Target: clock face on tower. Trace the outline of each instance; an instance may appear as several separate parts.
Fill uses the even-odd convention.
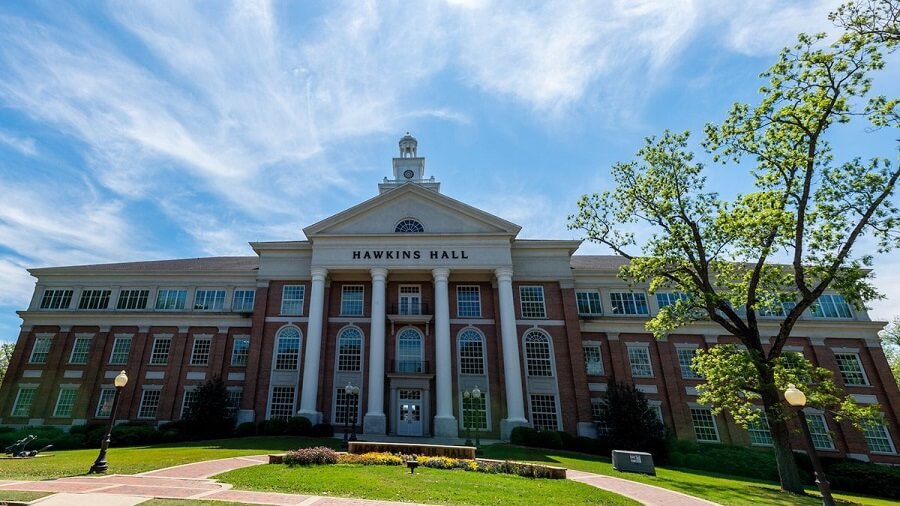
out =
[[[414,174],[415,173],[411,170],[408,169],[404,171],[403,175],[406,179],[410,179],[413,178]]]

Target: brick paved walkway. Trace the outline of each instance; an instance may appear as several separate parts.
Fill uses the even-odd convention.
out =
[[[75,506],[135,505],[151,498],[200,499],[219,500],[258,504],[293,506],[340,506],[344,505],[381,506],[408,504],[395,502],[235,490],[228,484],[218,482],[208,477],[227,471],[268,462],[267,456],[252,456],[222,459],[183,465],[132,475],[81,476],[42,481],[0,481],[0,490],[41,491],[55,493],[35,504]],[[567,478],[632,498],[648,506],[709,506],[715,503],[662,488],[608,476],[568,470]]]

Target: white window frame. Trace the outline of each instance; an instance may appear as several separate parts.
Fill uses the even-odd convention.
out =
[[[305,302],[305,285],[301,284],[287,284],[282,287],[282,296],[280,314],[283,315],[302,316]],[[296,289],[298,296],[290,298],[287,297],[289,289],[291,290]],[[295,313],[293,309],[295,305],[297,308]]]
[[[519,291],[520,313],[523,319],[546,319],[547,315],[546,308],[546,299],[543,285],[523,285],[518,287]],[[526,301],[526,292],[532,291],[532,294],[528,296]],[[526,306],[528,309],[526,312]]]
[[[591,376],[601,376],[605,374],[603,362],[602,346],[600,342],[592,342],[586,341],[582,343],[586,375]],[[589,362],[587,358],[588,354],[588,349],[595,350],[599,361],[597,362]],[[597,364],[596,368],[592,371],[591,364]]]
[[[115,337],[108,362],[109,365],[126,365],[130,356],[131,347],[132,345],[132,337]],[[124,353],[124,359],[120,361],[118,360],[114,360],[120,352],[116,352],[120,342],[127,342],[127,349]]]
[[[154,338],[148,365],[168,365],[169,354],[171,353],[172,336],[158,336]],[[157,346],[162,346],[162,343],[167,341],[168,343],[165,347],[165,352],[161,353]],[[158,358],[161,356],[161,360]]]
[[[854,318],[854,314],[853,309],[847,301],[839,294],[822,294],[813,303],[809,309],[810,314],[813,318],[820,319],[836,319],[845,320]],[[823,307],[823,302],[825,302],[833,308],[836,316],[826,315],[826,311]],[[842,315],[845,311],[847,316]]]
[[[530,418],[534,427],[540,430],[546,429],[553,430],[561,430],[561,419],[559,407],[559,397],[554,393],[530,393],[528,397]],[[542,423],[539,427],[535,422],[535,420],[538,416],[545,415],[549,415],[550,411],[541,411],[535,410],[535,401],[537,400],[546,401],[546,399],[536,399],[536,397],[551,398],[553,405],[553,411],[552,415],[555,420],[555,427],[550,425],[544,426]]]
[[[116,310],[130,311],[147,310],[150,299],[150,290],[141,288],[121,289],[117,297]],[[136,302],[140,302],[143,298],[143,306],[138,307]],[[128,307],[133,305],[136,307]]]
[[[300,369],[300,357],[302,353],[303,339],[303,335],[299,328],[291,326],[283,327],[276,333],[273,362],[273,369],[283,371],[295,371]],[[281,350],[281,340],[297,339],[297,349],[296,353]],[[283,366],[288,361],[292,361],[295,365],[292,367],[280,367],[281,362]],[[284,334],[289,331],[296,331],[297,336],[285,336]]]
[[[341,286],[341,297],[340,316],[360,317],[365,315],[365,289],[364,285],[358,284],[347,284]],[[357,302],[355,298],[351,298],[350,295],[356,296],[358,294],[359,298]],[[357,303],[358,301],[358,311],[354,310]],[[353,309],[351,312],[348,309]]]
[[[212,345],[212,337],[197,337],[195,336],[193,341],[192,350],[190,361],[190,366],[196,366],[203,367],[208,366],[211,357]],[[205,347],[205,351],[202,349]]]
[[[116,390],[114,387],[101,387],[95,412],[95,418],[109,418],[112,413],[112,405],[114,401]],[[108,402],[108,413],[104,414],[104,404]]]
[[[198,386],[187,386],[184,390],[182,398],[181,409],[180,408],[179,418],[183,420],[186,419],[189,414],[189,400],[191,404],[196,402],[198,390]]]
[[[107,289],[83,289],[80,295],[77,308],[80,310],[104,310],[108,309],[111,298],[111,290]],[[104,297],[106,300],[105,304],[102,304]]]
[[[226,294],[226,290],[218,288],[197,288],[194,293],[194,303],[192,307],[193,311],[212,312],[220,312],[224,311]]]
[[[52,347],[53,337],[49,335],[37,335],[34,340],[29,358],[29,364],[46,364],[49,357],[49,354]]]
[[[184,311],[187,305],[187,300],[188,290],[184,288],[161,288],[157,290],[157,296],[153,307],[157,311]]]
[[[78,387],[62,386],[59,390],[57,399],[52,416],[56,418],[72,418],[72,413],[77,402]],[[66,397],[66,404],[63,404],[63,398],[69,395],[73,395],[70,399]],[[61,413],[60,408],[67,408],[67,411]]]
[[[480,286],[476,285],[456,285],[457,309],[457,318],[480,318],[482,314],[480,291]],[[460,295],[464,293],[467,294],[474,294],[475,300],[462,300],[465,298]],[[464,309],[464,303],[474,307],[474,312],[470,309]]]
[[[338,332],[337,339],[336,367],[336,371],[341,373],[350,372],[362,372],[364,343],[365,339],[362,330],[355,326],[348,326],[343,328]],[[357,332],[359,339],[359,350],[357,354],[349,353],[345,353],[342,344],[342,340],[345,339],[348,332]],[[342,360],[347,358],[347,361]],[[351,367],[355,364],[356,367]]]
[[[696,357],[697,348],[679,347],[675,349],[680,369],[682,379],[695,380],[699,380],[703,377],[696,371],[695,371],[691,365],[693,358]],[[689,352],[691,355],[685,364],[683,353]]]
[[[234,337],[232,344],[232,349],[230,365],[234,367],[246,367],[249,361],[250,337]],[[244,343],[239,348],[238,343]]]
[[[650,316],[649,305],[646,293],[642,292],[610,292],[610,305],[613,315],[622,316]],[[627,311],[629,304],[633,305],[635,310],[634,312]],[[642,305],[644,312],[638,312]],[[620,299],[617,304],[614,298]],[[638,300],[641,297],[642,301]]]
[[[862,432],[867,445],[871,453],[885,455],[896,455],[897,453],[896,447],[890,434],[888,427],[884,423],[880,424],[872,424],[865,427]],[[882,439],[887,442],[889,449],[888,451],[878,450],[874,450],[870,439]],[[881,434],[870,434],[870,431],[877,431]]]
[[[716,416],[712,412],[710,408],[704,407],[695,407],[693,406],[689,408],[696,441],[699,443],[717,443],[721,442],[721,438],[716,421]],[[715,432],[715,439],[701,439],[701,434],[697,429],[711,429]],[[698,425],[698,418],[702,417],[706,418],[707,414],[712,425]],[[707,420],[699,420],[704,422]]]
[[[398,302],[397,313],[401,315],[419,315],[423,314],[424,307],[421,285],[415,284],[402,284],[398,286]]]
[[[251,288],[237,288],[233,291],[232,306],[232,312],[252,313],[254,311],[256,290]]]
[[[649,343],[634,343],[626,345],[626,348],[632,377],[637,378],[654,378],[655,374],[653,365],[652,356],[649,350]],[[641,350],[646,353],[646,357],[647,361],[646,365],[649,370],[649,373],[640,372],[636,372],[636,366],[642,366],[645,364],[636,364],[632,355],[632,350]]]
[[[487,370],[486,363],[486,341],[485,337],[481,331],[473,327],[467,327],[460,330],[457,336],[457,348],[458,370],[460,375],[471,375],[484,376]],[[480,357],[476,357],[474,353],[463,352],[463,344],[476,341],[470,338],[471,335],[477,337],[478,343],[480,350]]]
[[[756,409],[760,410],[759,419],[756,423],[748,425],[747,430],[751,446],[768,447],[772,447],[774,442],[767,416],[762,407]],[[761,435],[764,441],[754,441],[754,434],[758,439]]]
[[[804,412],[810,432],[810,435],[816,450],[835,450],[834,440],[831,435],[828,427],[827,420],[823,413],[812,412],[806,409],[805,408]],[[826,446],[817,445],[817,437],[826,438],[829,444]],[[824,432],[818,431],[821,422],[821,428],[825,429]]]
[[[525,358],[526,376],[537,378],[551,378],[556,377],[555,368],[555,359],[552,338],[547,332],[536,328],[527,330],[522,340]],[[532,350],[529,349],[529,338],[533,336],[542,338],[541,343],[546,343],[547,357],[529,355]],[[544,374],[546,368],[540,365],[544,363],[547,365],[546,369],[547,374]]]
[[[34,406],[34,402],[37,392],[37,386],[25,386],[23,385],[18,388],[15,401],[10,412],[11,417],[31,417],[31,412]],[[29,397],[26,405],[22,405],[23,399],[23,393],[28,392],[27,398]],[[23,406],[28,406],[22,411],[26,411],[23,413],[19,413],[19,412]]]
[[[871,386],[862,361],[858,352],[834,351],[835,361],[838,367],[840,375],[846,387],[847,386]],[[839,357],[840,356],[850,357],[855,361],[857,366],[862,377],[862,383],[850,382],[847,381],[847,374],[856,374],[858,371],[845,371],[843,367],[844,363]]]
[[[68,363],[74,365],[86,365],[90,357],[90,353],[92,341],[92,337],[80,337],[76,336],[69,358]],[[86,349],[82,350],[79,350],[79,345],[83,345],[86,341]],[[79,358],[83,356],[83,361]],[[77,353],[78,357],[75,357]]]
[[[603,312],[602,296],[598,290],[576,290],[576,311],[579,316],[601,316]],[[583,312],[582,308],[582,302],[586,303],[588,310]],[[582,296],[586,297],[584,301],[581,300]]]
[[[141,399],[138,410],[137,418],[142,419],[157,419],[159,414],[159,409],[161,402],[161,387],[144,387],[142,391]],[[155,394],[156,399],[155,402],[155,406],[152,406],[153,411],[152,416],[148,414],[145,414],[145,409],[149,409],[147,403],[150,397],[155,396],[147,394]]]
[[[295,410],[297,398],[297,387],[294,385],[273,385],[269,399],[269,405],[266,419],[273,419],[273,409],[275,406],[275,399],[276,389],[290,389],[292,393],[290,407],[287,412],[280,412],[278,418],[285,419],[295,415]],[[288,404],[283,402],[279,403],[282,407]],[[287,416],[279,416],[284,413]]]
[[[74,292],[74,290],[69,288],[45,288],[39,303],[39,309],[46,310],[68,310],[72,303]]]

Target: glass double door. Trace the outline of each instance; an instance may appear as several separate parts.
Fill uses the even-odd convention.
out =
[[[422,408],[422,390],[413,390],[399,389],[398,410],[397,435],[404,436],[423,436]]]

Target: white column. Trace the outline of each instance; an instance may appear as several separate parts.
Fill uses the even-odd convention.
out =
[[[363,426],[364,434],[386,434],[386,420],[384,407],[385,324],[386,309],[385,296],[385,287],[388,271],[384,268],[374,268],[370,271],[372,278],[372,293],[370,343],[369,350],[369,366],[368,383],[366,387],[368,397],[367,405],[368,411],[364,417]]]
[[[435,436],[442,437],[458,437],[458,428],[452,409],[452,358],[450,338],[448,279],[450,270],[446,268],[436,268],[432,272],[434,278],[435,300],[435,352],[436,396]]]
[[[321,422],[321,413],[316,411],[320,360],[322,328],[323,330],[325,279],[327,275],[327,270],[323,268],[312,268],[312,282],[310,298],[310,306],[306,340],[306,346],[299,415],[307,418],[315,424]]]
[[[507,406],[507,418],[501,421],[501,439],[508,439],[513,427],[527,424],[524,411],[519,346],[519,342],[516,330],[514,301],[512,287],[512,268],[497,268],[495,272],[498,288],[500,324],[503,355],[505,389]]]

